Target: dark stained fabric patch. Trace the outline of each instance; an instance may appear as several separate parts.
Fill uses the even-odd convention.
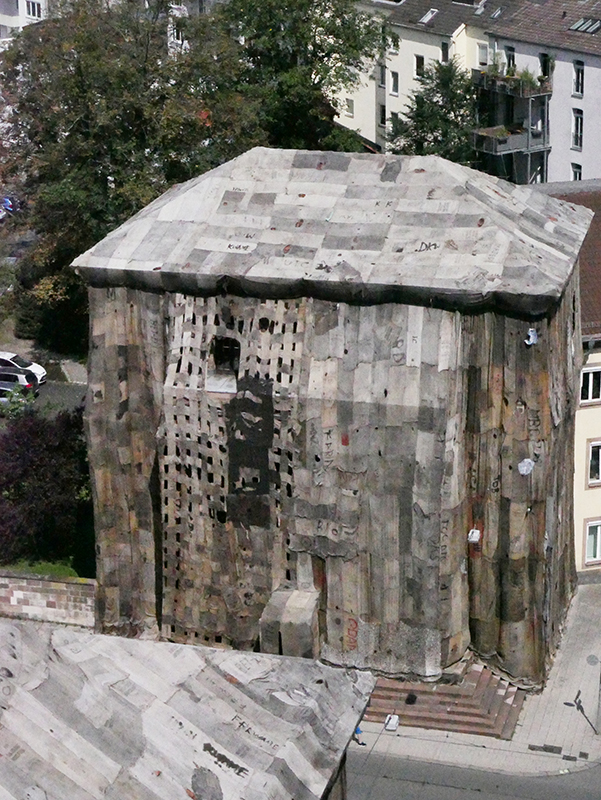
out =
[[[351,160],[349,156],[341,153],[325,152],[296,152],[292,164],[293,168],[302,169],[323,169],[339,171],[347,171]]]
[[[227,405],[226,411],[229,464],[229,480],[230,494],[240,496],[236,503],[231,497],[228,506],[229,515],[233,520],[246,524],[255,524],[264,527],[269,521],[269,504],[265,497],[269,492],[269,450],[272,444],[274,423],[273,406],[273,381],[258,378],[242,377],[238,380],[238,393]]]
[[[212,772],[206,768],[202,767],[196,767],[193,773],[191,782],[192,790],[198,800],[223,800],[223,792],[218,777]]]
[[[402,162],[399,160],[390,162],[385,166],[381,173],[380,177],[380,181],[385,182],[395,182],[402,169]]]

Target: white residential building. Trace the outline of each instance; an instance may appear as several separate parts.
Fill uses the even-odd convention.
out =
[[[601,570],[601,246],[601,180],[586,180],[575,184],[571,181],[540,186],[538,190],[572,203],[586,206],[596,212],[580,252],[580,285],[583,362],[578,408],[576,412],[574,452],[574,532],[576,569],[580,573],[579,580],[586,581]],[[566,465],[566,477],[570,477],[570,465]]]
[[[382,61],[367,65],[359,87],[352,92],[346,92],[338,99],[341,110],[340,123],[357,131],[379,149],[386,149],[387,131],[391,118],[404,112],[411,94],[419,88],[417,77],[431,61],[447,61],[455,56],[463,67],[477,66],[484,57],[488,64],[488,40],[484,32],[471,23],[478,20],[478,7],[467,3],[457,3],[450,0],[407,0],[397,3],[386,0],[374,0],[367,8],[386,16],[394,34],[398,37],[398,48],[389,49]]]
[[[590,0],[571,4],[558,0],[547,0],[542,4],[527,0],[521,0],[512,10],[491,21],[488,30],[492,50],[500,53],[513,52],[517,70],[528,68],[537,76],[546,71],[550,72],[552,80],[552,91],[549,104],[549,130],[551,147],[548,157],[546,180],[551,182],[601,178],[601,162],[597,150],[598,132],[601,119],[601,6],[595,10],[595,3]]]
[[[386,14],[394,32],[399,36],[398,52],[388,52],[384,60],[367,68],[359,90],[343,98],[341,123],[359,132],[378,148],[386,148],[386,124],[394,114],[403,114],[409,95],[420,86],[415,79],[421,67],[431,61],[456,57],[465,69],[471,70],[481,90],[482,128],[475,140],[482,168],[518,183],[567,181],[601,177],[601,163],[597,151],[597,133],[601,119],[601,6],[595,11],[596,0],[568,4],[563,0],[547,0],[543,3],[532,0],[483,0],[475,5],[448,0],[402,0],[399,4],[385,0],[373,0],[369,8]]]
[[[40,20],[46,17],[48,12],[48,4],[47,0],[0,0],[0,49],[6,46],[15,32],[20,30],[27,25]]]

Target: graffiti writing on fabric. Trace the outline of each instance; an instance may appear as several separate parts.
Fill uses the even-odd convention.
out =
[[[323,456],[324,467],[329,468],[334,462],[334,455],[333,429],[328,429],[324,431]]]
[[[440,557],[441,561],[446,560],[448,556],[449,538],[450,518],[441,518],[440,527]]]
[[[527,423],[528,431],[530,438],[534,438],[539,434],[541,427],[541,422],[540,413],[538,410],[529,408],[527,412]]]
[[[17,678],[15,674],[15,669],[18,664],[18,650],[17,646],[18,638],[16,631],[12,628],[4,629],[0,636],[0,714],[9,707],[10,700],[15,691],[17,684]],[[7,663],[11,665],[12,669],[6,666]]]
[[[227,756],[219,751],[209,743],[205,743],[202,749],[210,754],[218,765],[233,770],[238,776],[244,776],[248,773],[248,769],[237,764]]]
[[[259,733],[244,719],[237,714],[233,717],[233,721],[237,726],[237,728],[242,730],[251,736],[262,742],[275,751],[279,749],[279,746],[272,740]]]

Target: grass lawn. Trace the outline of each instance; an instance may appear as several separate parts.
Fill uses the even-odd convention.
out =
[[[16,573],[45,576],[59,579],[73,577],[79,577],[77,572],[71,567],[69,563],[61,562],[35,562],[19,561],[12,564],[7,564],[0,567],[0,571],[4,570]]]

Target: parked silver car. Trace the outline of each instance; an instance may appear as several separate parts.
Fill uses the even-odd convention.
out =
[[[39,393],[37,376],[32,371],[16,367],[4,367],[0,366],[0,384],[10,384],[13,388],[20,387],[25,394],[32,393],[37,397]]]
[[[24,403],[28,402],[28,398],[26,394],[18,388],[17,384],[4,382],[0,380],[0,416],[4,410],[11,402],[16,403]]]

